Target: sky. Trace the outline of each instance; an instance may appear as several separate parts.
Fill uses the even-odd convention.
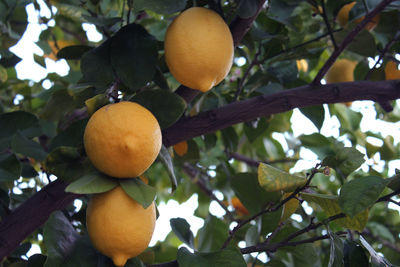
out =
[[[67,75],[69,70],[67,62],[63,60],[54,61],[48,58],[45,59],[46,67],[45,69],[33,61],[33,54],[43,55],[43,52],[35,43],[38,39],[40,32],[47,27],[38,23],[38,13],[31,3],[27,8],[29,25],[23,37],[16,46],[9,49],[23,60],[16,67],[18,78],[39,81],[43,79],[51,72],[55,72],[62,76]],[[171,199],[168,203],[161,203],[158,207],[160,215],[157,221],[156,228],[150,246],[152,246],[158,241],[164,240],[167,235],[171,230],[169,220],[172,218],[185,218],[191,226],[191,230],[196,234],[198,230],[203,226],[203,220],[193,215],[197,205],[197,196],[195,193],[189,200],[181,204]],[[373,101],[355,101],[351,108],[362,113],[363,117],[360,127],[363,132],[370,131],[383,134],[382,136],[392,135],[395,139],[396,145],[399,141],[400,137],[400,122],[394,123],[389,123],[377,120]],[[304,116],[298,109],[295,109],[291,119],[292,127],[294,136],[297,137],[303,134],[310,134],[318,132],[318,130],[309,119]],[[291,170],[292,173],[297,172],[314,167],[318,160],[317,156],[308,149],[302,148],[300,152],[300,159]],[[340,123],[336,117],[331,117],[325,104],[325,120],[320,133],[326,136],[339,137],[339,131]],[[86,23],[82,25],[86,32],[88,39],[94,42],[102,41],[102,35],[96,31],[95,26]],[[223,216],[225,212],[214,200],[210,207],[210,213],[219,217]],[[362,167],[365,169],[370,164],[376,163],[375,169],[379,171],[383,169],[383,164],[378,155],[373,159],[366,162]],[[281,143],[284,149],[288,147],[284,135],[279,133],[274,133],[273,137]],[[40,15],[50,18],[50,12],[47,7],[42,1],[38,1],[42,8]],[[395,167],[400,167],[400,160],[390,162],[390,173],[394,174]],[[35,244],[27,255],[29,256],[40,252],[40,248]],[[48,90],[51,86],[51,81],[45,80],[42,85]],[[382,145],[382,142],[378,140],[368,140],[376,145]],[[79,209],[81,205],[80,200],[75,200],[74,204]],[[54,21],[49,21],[49,26],[54,25]],[[310,209],[304,201],[304,208]],[[362,148],[358,148],[361,152],[365,154],[365,152]],[[400,106],[399,99],[396,104]],[[372,65],[374,60],[370,59]],[[55,7],[53,12],[56,12]]]

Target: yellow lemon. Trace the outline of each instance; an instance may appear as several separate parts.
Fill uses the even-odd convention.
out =
[[[187,153],[188,149],[188,146],[187,141],[183,141],[179,143],[178,143],[173,146],[173,148],[176,154],[177,154],[182,157],[183,156]]]
[[[238,213],[240,215],[248,215],[249,213],[249,211],[247,209],[237,197],[233,197],[231,201],[232,205]]]
[[[341,27],[345,27],[347,25],[349,18],[349,13],[356,3],[357,2],[351,2],[351,3],[344,5],[339,11],[336,18],[339,23]],[[374,29],[379,22],[380,17],[378,13],[377,15],[372,18],[367,24],[364,28],[370,31]],[[355,23],[360,23],[364,18],[364,16],[355,20]]]
[[[304,59],[299,59],[301,60],[296,60],[296,64],[298,69],[298,71],[305,72],[309,71],[308,70],[308,64],[306,60]]]
[[[86,127],[84,134],[84,144],[86,152],[90,160],[97,169],[113,177],[122,178],[136,177],[146,171],[156,158],[161,148],[162,139],[160,127],[157,120],[149,110],[136,103],[124,101],[119,103],[106,105],[95,112],[91,117]]]
[[[354,75],[353,73],[355,68],[357,64],[357,62],[346,59],[339,59],[333,64],[327,73],[325,78],[327,83],[349,82],[354,81]]]
[[[205,92],[222,81],[228,73],[232,65],[234,52],[233,41],[229,28],[223,19],[215,12],[206,8],[198,7],[194,7],[188,9],[175,18],[168,28],[165,37],[165,59],[172,75],[182,84],[188,87]]]
[[[393,61],[389,61],[386,65],[384,70],[385,72],[385,79],[388,80],[393,80],[400,79],[400,71],[397,66],[398,64]]]
[[[94,195],[88,203],[86,218],[87,229],[91,240],[95,248],[105,255],[111,258],[116,266],[124,266],[127,260],[140,254],[147,248],[152,236],[155,227],[156,215],[155,206],[154,202],[146,209],[126,194],[120,186],[117,187],[107,192]]]

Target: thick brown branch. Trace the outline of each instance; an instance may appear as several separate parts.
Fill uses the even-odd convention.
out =
[[[348,102],[357,100],[388,101],[400,98],[400,81],[395,80],[393,81],[365,81],[341,83],[315,86],[310,85],[299,87],[294,89],[281,91],[277,93],[251,98],[243,101],[231,103],[220,108],[204,112],[192,117],[187,117],[183,118],[167,129],[163,130],[163,141],[164,145],[169,146],[191,138],[216,131],[230,126],[239,123],[252,120],[260,117],[283,112],[298,108],[329,103],[335,103]]]
[[[36,229],[45,223],[52,212],[58,210],[66,208],[71,202],[73,200],[79,196],[75,194],[67,193],[64,190],[68,183],[58,180],[51,183],[15,209],[6,217],[0,222],[0,259],[10,254],[19,244],[23,240]]]

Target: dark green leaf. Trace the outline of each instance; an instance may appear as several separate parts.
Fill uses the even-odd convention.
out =
[[[83,81],[99,87],[104,88],[110,85],[114,82],[115,78],[114,72],[111,63],[110,54],[111,38],[106,41],[98,47],[87,52],[82,56],[80,65],[83,76]]]
[[[46,158],[47,154],[39,143],[36,142],[25,137],[18,131],[14,136],[14,137],[11,144],[12,150],[16,153],[18,153],[37,160],[40,161],[44,160]]]
[[[110,18],[104,17],[95,17],[91,16],[83,15],[83,18],[90,23],[91,23],[98,26],[111,26],[121,21],[121,18],[119,17],[114,17]]]
[[[234,128],[235,127],[229,127],[222,130],[221,131],[222,137],[224,144],[229,151],[236,151],[239,142],[239,138]]]
[[[191,230],[190,231],[190,226],[185,219],[181,218],[171,218],[170,223],[172,230],[177,236],[180,240],[186,244],[191,248],[194,249],[194,236]]]
[[[339,201],[339,205],[343,212],[352,217],[358,214],[373,205],[387,185],[391,181],[388,179],[383,179],[379,177],[369,176],[355,179],[343,185],[340,191]]]
[[[68,46],[61,49],[57,52],[57,58],[61,59],[62,58],[69,60],[77,60],[81,59],[84,54],[89,51],[93,49],[93,47],[82,45],[70,45],[72,46]]]
[[[178,250],[177,260],[180,267],[201,267],[208,266],[212,267],[217,266],[242,267],[247,267],[246,263],[244,260],[242,255],[238,249],[234,248],[230,248],[215,252],[211,253],[197,253],[191,254],[187,248],[182,247]]]
[[[74,228],[70,222],[61,211],[55,211],[50,216],[44,227],[44,231],[43,235],[44,237],[43,241],[47,249],[48,255],[45,265],[47,267],[60,266],[64,259],[72,250],[76,241],[79,239],[79,235]]]
[[[158,157],[159,157],[166,167],[168,171],[168,172],[171,182],[172,191],[175,191],[177,186],[177,182],[171,156],[167,148],[163,145],[162,146],[160,152]]]
[[[166,79],[161,71],[159,67],[157,67],[156,72],[153,79],[156,84],[162,89],[169,90],[169,86]]]
[[[52,151],[58,147],[63,146],[76,147],[80,147],[83,143],[83,136],[86,125],[88,121],[88,119],[84,119],[82,120],[76,121],[71,124],[68,128],[61,132],[56,136],[52,139],[49,145],[49,151]]]
[[[22,163],[22,167],[21,176],[25,178],[29,178],[38,176],[38,172],[29,164],[25,163]]]
[[[370,32],[366,30],[362,30],[359,34],[357,34],[352,42],[348,45],[346,49],[349,51],[356,53],[363,56],[370,57],[375,55],[376,51],[376,47],[375,40],[371,33]],[[347,27],[347,28],[341,31],[334,33],[335,40],[340,44],[349,33],[352,29],[351,27]]]
[[[141,179],[137,178],[134,178],[130,179],[120,179],[119,182],[124,191],[133,199],[135,200],[145,208],[145,209],[150,206],[153,202],[155,198],[156,194],[156,190],[155,188],[144,183],[143,183]]]
[[[135,258],[129,259],[126,263],[124,267],[146,267],[146,265],[137,257]]]
[[[244,18],[249,18],[255,15],[257,11],[258,7],[259,4],[257,0],[241,0],[238,7],[238,13],[239,17]]]
[[[100,253],[93,247],[91,242],[87,233],[86,233],[77,240],[71,252],[66,256],[64,261],[61,267],[79,267],[98,266],[98,264]]]
[[[30,113],[22,111],[14,111],[16,112],[5,113],[0,115],[0,150],[2,150],[6,147],[10,145],[14,134],[19,131],[28,138],[32,138],[38,136],[42,133],[37,117]]]
[[[310,135],[303,135],[299,136],[299,140],[301,141],[302,145],[311,150],[321,159],[325,158],[328,155],[334,154],[333,144],[331,142],[328,138],[318,133],[314,133]]]
[[[74,107],[74,100],[73,96],[69,93],[67,89],[62,89],[55,91],[51,96],[41,113],[41,118],[48,120],[52,120],[56,121],[62,119],[67,112],[71,111]]]
[[[2,53],[2,57],[0,59],[0,65],[1,65],[6,68],[10,68],[13,67],[21,61],[22,59],[11,52],[7,52],[9,53]]]
[[[252,215],[264,209],[266,204],[270,202],[274,202],[280,199],[281,195],[279,192],[267,193],[265,192],[258,182],[257,175],[252,173],[239,173],[230,178],[231,186],[234,191],[236,196],[238,197],[245,207],[249,210]]]
[[[177,12],[184,9],[186,5],[187,0],[137,0],[133,1],[133,8],[137,10],[143,10],[148,9],[153,11],[157,13],[165,14],[169,14]]]
[[[27,267],[43,267],[46,261],[47,257],[46,255],[40,254],[35,254],[31,256],[30,256],[28,260]]]
[[[392,243],[394,243],[396,242],[394,237],[390,230],[384,225],[380,223],[376,222],[369,222],[367,226],[374,236],[382,238]]]
[[[356,149],[351,147],[345,147],[340,149],[336,152],[335,156],[329,156],[324,159],[322,163],[323,166],[328,166],[334,168],[339,176],[344,179],[350,174],[360,167],[365,161],[364,159],[364,155]]]
[[[87,174],[68,185],[64,191],[79,194],[85,194],[102,193],[111,190],[119,184],[117,180],[107,176],[99,172]]]
[[[121,81],[132,90],[136,90],[146,85],[146,83],[153,79],[156,69],[156,65],[158,60],[157,43],[156,39],[152,36],[148,34],[146,30],[140,24],[129,24],[119,30],[117,34],[112,38],[110,57],[112,66],[116,74]]]
[[[264,214],[261,217],[261,233],[262,235],[266,235],[274,231],[278,226],[281,221],[283,210],[283,206],[278,209],[278,210]]]
[[[347,267],[352,267],[367,266],[369,265],[369,261],[367,256],[366,256],[365,252],[361,246],[357,243],[353,241],[347,240],[344,243],[344,252],[343,250],[344,256],[344,266]]]
[[[53,174],[59,178],[70,181],[74,180],[82,176],[84,172],[84,168],[81,162],[81,156],[77,149],[78,148],[61,146],[57,148],[48,155],[44,163],[47,172]]]
[[[21,165],[15,154],[1,153],[0,156],[0,181],[4,182],[5,181],[11,181],[19,179],[19,178],[21,174]]]
[[[161,128],[164,129],[170,126],[178,120],[182,115],[186,108],[186,103],[181,97],[176,94],[166,90],[160,89],[150,90],[144,91],[136,95],[130,100],[140,104],[151,111],[153,115],[157,118]]]
[[[248,139],[251,143],[253,142],[267,130],[268,126],[268,124],[264,118],[261,118],[256,121],[251,123],[250,122],[246,123],[244,123],[244,131]]]
[[[309,118],[312,122],[317,128],[320,131],[322,127],[324,121],[325,115],[325,111],[323,106],[322,105],[320,106],[311,106],[299,109],[307,118]]]
[[[211,252],[220,250],[224,242],[228,236],[228,226],[221,220],[211,215],[209,215],[205,221],[203,227],[199,231],[197,235],[198,241],[198,250],[202,252]],[[202,266],[208,266],[207,264]]]
[[[328,267],[342,267],[344,262],[343,263],[343,259],[344,255],[343,254],[344,244],[340,237],[335,234],[331,232],[329,232],[330,240],[331,240],[330,253],[330,257]]]

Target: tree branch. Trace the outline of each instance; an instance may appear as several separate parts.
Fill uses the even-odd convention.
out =
[[[227,153],[228,158],[230,159],[234,159],[245,163],[250,166],[257,167],[258,167],[260,163],[271,164],[283,163],[292,162],[296,162],[300,159],[298,158],[286,158],[274,160],[266,161],[261,161],[255,160],[251,158],[247,157],[236,152],[230,152],[232,153]]]
[[[65,192],[64,190],[68,183],[60,180],[56,180],[45,187],[15,209],[7,216],[3,218],[0,224],[0,257],[1,259],[11,253],[19,244],[23,240],[35,230],[47,221],[48,218],[53,211],[66,208],[75,198],[79,197],[79,195]]]
[[[163,131],[163,144],[167,147],[180,142],[186,140],[205,134],[217,131],[238,123],[252,120],[260,117],[283,112],[298,108],[329,103],[335,103],[348,102],[358,100],[371,100],[376,102],[394,100],[400,98],[400,81],[395,80],[391,81],[364,81],[340,83],[324,85],[308,85],[271,94],[259,96],[242,101],[228,104],[219,108],[204,112],[192,117],[185,117],[181,119],[173,125]]]

